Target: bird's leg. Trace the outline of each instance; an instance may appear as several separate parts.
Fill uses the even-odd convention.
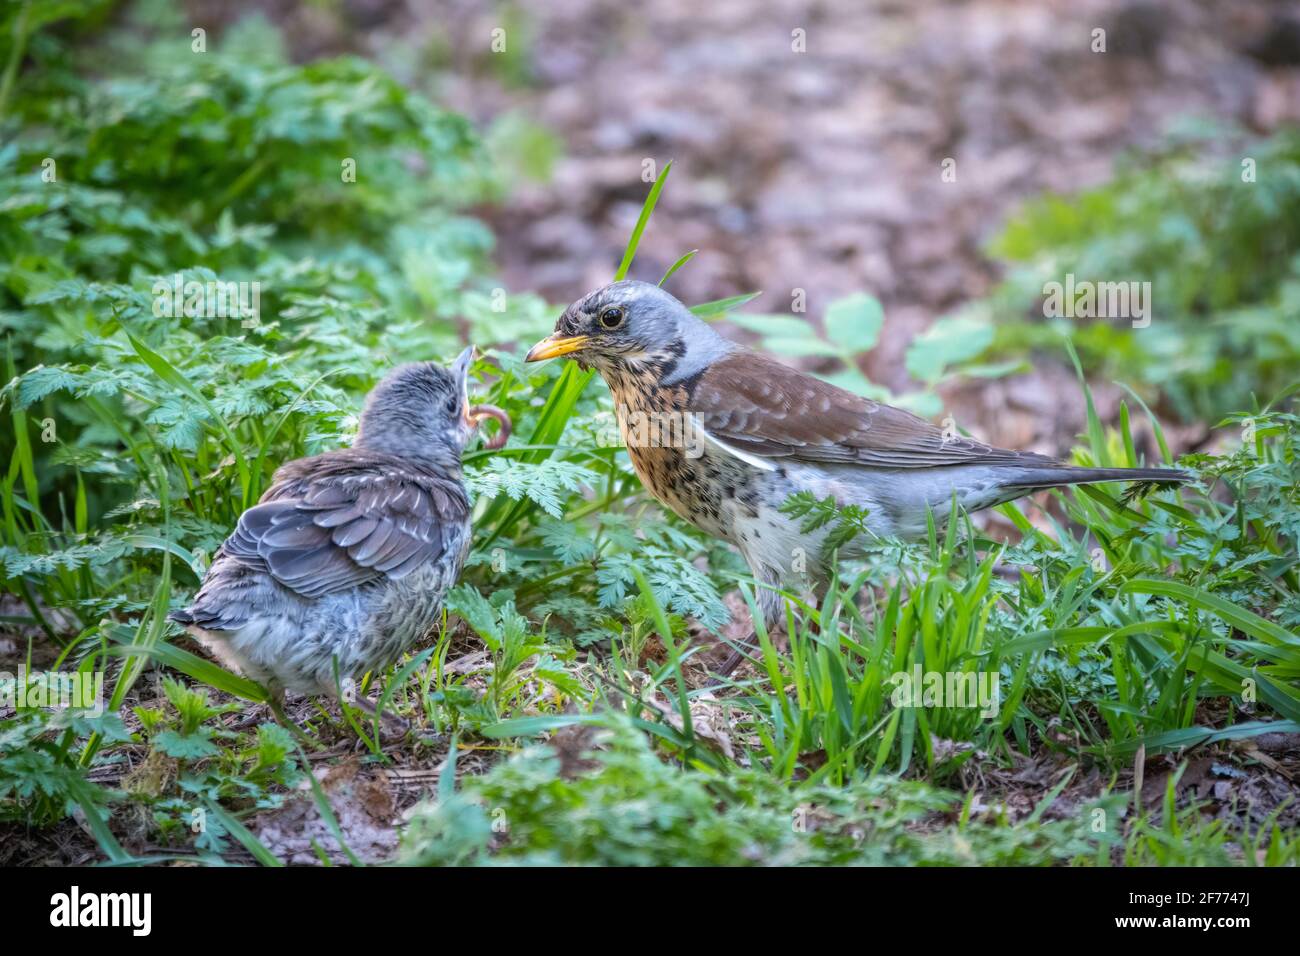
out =
[[[255,711],[243,715],[244,716],[226,727],[227,730],[234,732],[241,732],[252,728],[260,724],[264,718]]]
[[[299,726],[290,718],[284,710],[284,690],[279,688],[271,688],[268,704],[276,721],[288,729],[294,729]]]
[[[750,652],[757,650],[759,642],[756,630],[751,630],[749,634],[743,639],[722,664],[714,670],[714,675],[705,686],[711,688],[721,686],[742,661],[748,659],[752,661],[757,661]]]
[[[271,694],[268,703],[276,721],[297,739],[312,749],[316,750],[320,749],[320,744],[307,734],[305,730],[286,714],[284,707],[284,690],[280,688],[271,689]]]
[[[264,719],[258,712],[255,701],[251,711],[247,712],[239,719],[225,727],[226,730],[237,732],[248,730],[262,723]],[[271,710],[274,718],[287,727],[286,721],[281,719],[283,710],[277,712],[277,706],[282,707],[284,690],[264,681],[264,685],[269,687],[270,696],[266,702]]]
[[[747,659],[756,664],[760,661],[756,655],[760,646],[756,628],[751,628],[750,633],[733,648],[731,653],[719,668],[714,671],[715,675],[705,686],[711,688],[721,686],[741,662]],[[776,588],[779,584],[780,578],[778,574],[767,574],[760,577],[768,586],[757,590],[755,600],[764,623],[767,633],[772,636],[781,618],[782,599]]]

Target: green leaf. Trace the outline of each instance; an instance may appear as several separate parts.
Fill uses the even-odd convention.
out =
[[[556,730],[563,727],[581,724],[598,725],[602,722],[602,717],[594,714],[558,714],[558,715],[512,718],[482,727],[479,732],[484,736],[496,739],[534,736]]]
[[[913,340],[905,355],[905,367],[913,377],[932,385],[938,382],[950,366],[975,358],[985,351],[993,341],[994,331],[990,323],[974,316],[960,315],[940,319]]]
[[[765,339],[763,343],[765,350],[774,355],[788,358],[820,356],[827,357],[838,357],[842,352],[832,344],[809,333],[799,338],[791,338],[779,336]]]
[[[737,326],[756,333],[766,338],[774,337],[794,339],[813,337],[820,337],[814,325],[806,319],[791,315],[755,313],[737,313],[730,316],[729,321]]]
[[[706,320],[721,316],[736,309],[761,295],[761,292],[753,292],[702,303],[692,306],[690,311],[698,317]]]
[[[220,753],[220,748],[212,741],[200,733],[184,735],[172,730],[159,732],[153,739],[155,746],[167,755],[178,759],[195,760]]]
[[[828,306],[825,317],[826,336],[842,352],[854,354],[868,351],[875,347],[884,319],[883,310],[878,300],[866,293],[857,293],[834,301]]]

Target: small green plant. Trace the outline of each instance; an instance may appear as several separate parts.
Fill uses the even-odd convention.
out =
[[[987,300],[970,309],[996,332],[989,351],[1001,357],[1024,355],[1027,350],[1056,352],[1063,336],[1074,342],[1088,371],[1144,388],[1147,395],[1159,395],[1170,413],[1183,421],[1215,422],[1291,385],[1300,357],[1294,317],[1300,304],[1300,153],[1300,136],[1290,130],[1253,144],[1237,131],[1211,128],[1187,131],[1159,153],[1128,163],[1111,182],[1072,196],[1045,196],[1029,202],[1005,227],[988,250],[1006,265],[1006,279]],[[1067,273],[1087,281],[1141,281],[1150,283],[1151,324],[1134,330],[1129,321],[1044,318],[1041,306],[1048,281],[1063,282]]]
[[[297,748],[289,731],[275,723],[263,723],[256,728],[251,742],[215,723],[213,719],[238,707],[211,707],[206,691],[167,677],[161,686],[172,711],[137,706],[134,710],[151,751],[125,782],[131,799],[148,807],[161,837],[174,846],[190,845],[197,853],[218,857],[227,850],[229,837],[234,836],[257,855],[266,853],[238,820],[255,812],[278,807],[301,778],[297,760]]]
[[[759,314],[734,311],[754,296],[742,296],[692,309],[707,318],[725,315],[730,323],[758,334],[761,348],[780,356],[837,359],[842,368],[824,375],[827,381],[867,397],[890,402],[923,415],[936,415],[943,408],[934,390],[960,370],[964,374],[991,376],[1006,374],[1021,365],[1017,362],[999,366],[975,366],[970,362],[984,352],[993,339],[991,324],[969,315],[944,318],[921,335],[907,351],[905,361],[910,374],[925,385],[922,390],[894,396],[887,388],[868,380],[859,367],[859,359],[877,345],[885,314],[878,300],[863,292],[832,301],[826,308],[821,331],[805,317],[794,314]]]

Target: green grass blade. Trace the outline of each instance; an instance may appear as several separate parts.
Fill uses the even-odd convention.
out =
[[[698,304],[690,307],[690,311],[698,317],[706,320],[717,318],[737,309],[760,296],[762,291],[757,291]]]
[[[614,281],[622,281],[627,277],[643,233],[652,215],[672,167],[673,162],[669,161],[655,181],[647,196],[637,222],[634,228],[619,266],[614,277]]]
[[[269,867],[283,867],[284,863],[273,854],[250,830],[213,800],[205,798],[204,803],[208,813],[214,817],[228,833],[232,835],[261,865]]]
[[[1127,582],[1120,588],[1120,594],[1147,594],[1179,600],[1191,605],[1204,607],[1229,625],[1262,641],[1300,647],[1300,637],[1273,623],[1216,595],[1175,581],[1151,579],[1135,579]]]
[[[670,267],[658,283],[660,287],[664,286],[671,277],[681,268],[694,258],[698,253],[699,249],[693,249],[682,256]]]
[[[230,672],[213,663],[165,642],[151,646],[134,644],[110,648],[108,654],[131,658],[140,657],[153,659],[210,687],[249,701],[263,703],[270,700],[270,695],[260,684]]]

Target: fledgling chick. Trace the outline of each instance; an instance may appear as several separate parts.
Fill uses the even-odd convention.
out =
[[[470,543],[470,508],[462,481],[461,452],[483,417],[496,417],[502,426],[487,446],[498,449],[509,436],[509,417],[493,406],[468,404],[467,379],[473,347],[461,353],[449,370],[428,362],[404,365],[392,371],[369,393],[352,447],[292,461],[280,467],[259,503],[242,513],[236,528],[218,551],[190,607],[170,614],[225,664],[268,687],[277,700],[284,691],[334,695],[343,682],[388,665],[437,623],[445,594],[457,579]]]
[[[724,338],[670,294],[645,282],[620,281],[595,291],[570,305],[557,322],[554,334],[532,348],[527,361],[566,356],[600,372],[622,414],[670,419],[668,432],[691,440],[648,444],[628,440],[628,455],[648,492],[701,530],[736,545],[763,587],[754,595],[769,629],[780,619],[781,599],[775,588],[796,577],[793,559],[803,556],[813,577],[825,581],[823,542],[831,527],[805,533],[802,521],[780,511],[789,496],[800,491],[866,509],[868,530],[879,536],[917,537],[925,533],[929,512],[942,525],[954,499],[969,512],[987,508],[1046,488],[1102,481],[1183,482],[1193,476],[1175,469],[1080,468],[1042,455],[998,448],[965,437],[950,435],[912,413],[861,397]],[[742,658],[735,653],[719,672],[726,674]]]

